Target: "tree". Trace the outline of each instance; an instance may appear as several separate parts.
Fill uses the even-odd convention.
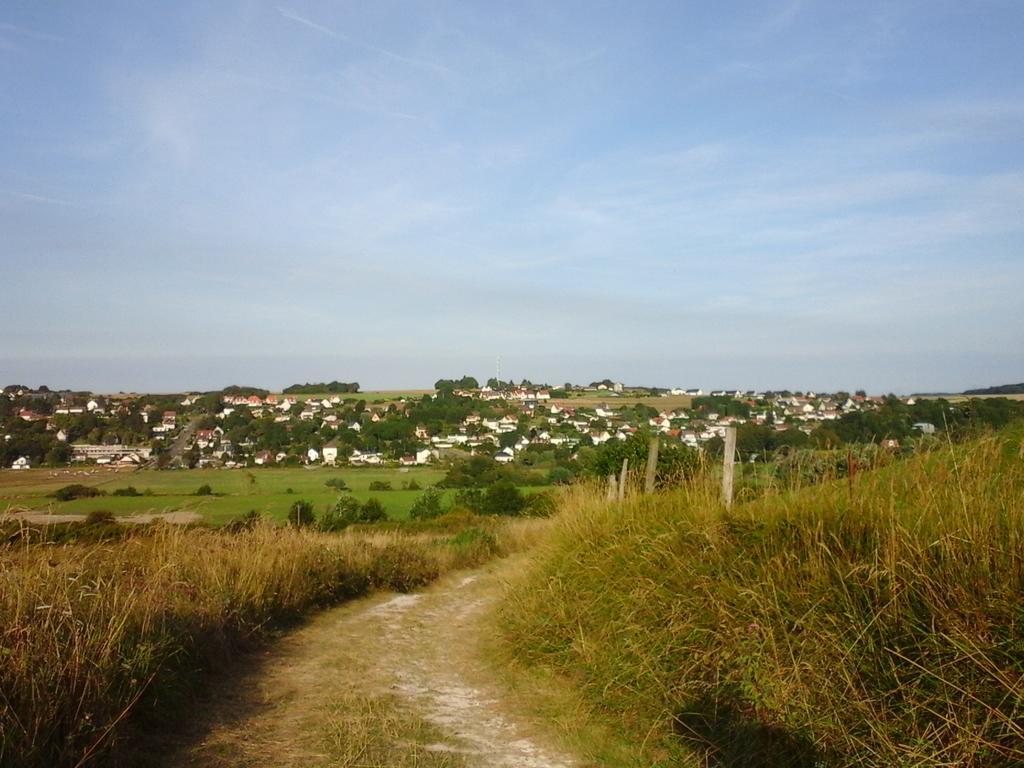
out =
[[[305,500],[298,500],[292,504],[288,514],[288,523],[297,528],[305,527],[311,525],[315,522],[315,516],[312,503]]]
[[[424,493],[417,498],[410,510],[410,517],[414,519],[425,519],[438,517],[444,512],[442,491],[432,488],[428,488]]]
[[[481,505],[481,513],[491,515],[516,516],[521,514],[526,506],[526,501],[520,490],[508,481],[500,481],[489,488],[484,492]]]

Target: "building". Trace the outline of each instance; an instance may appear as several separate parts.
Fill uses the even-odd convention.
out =
[[[141,460],[150,459],[153,450],[146,446],[128,446],[120,444],[106,445],[72,444],[72,461],[102,461],[108,463],[130,455],[136,456]]]

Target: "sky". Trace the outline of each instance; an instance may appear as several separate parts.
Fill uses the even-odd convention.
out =
[[[1024,380],[1024,2],[830,2],[416,2],[47,2],[4,0],[0,19],[0,382],[106,391],[170,391],[339,379],[371,388],[425,388],[441,377],[494,376],[499,354],[502,377],[559,383],[604,379],[658,386],[935,392]]]

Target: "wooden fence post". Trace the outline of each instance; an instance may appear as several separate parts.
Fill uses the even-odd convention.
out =
[[[726,427],[724,440],[723,469],[722,488],[723,498],[726,508],[731,508],[733,492],[733,485],[734,463],[736,447],[736,427]]]
[[[644,494],[649,494],[653,493],[655,489],[656,473],[659,451],[659,437],[652,437],[650,441],[646,467],[645,484]]]
[[[625,497],[627,472],[628,470],[628,458],[624,458],[623,461],[619,480],[618,495],[618,501],[622,502]]]
[[[617,484],[615,475],[613,473],[608,475],[607,479],[608,481],[607,497],[608,501],[615,501],[617,494]]]

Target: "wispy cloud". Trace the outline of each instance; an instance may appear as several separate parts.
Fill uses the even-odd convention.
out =
[[[282,17],[328,36],[369,52],[376,53],[416,68],[449,75],[454,74],[451,69],[435,62],[409,57],[379,46],[358,40],[300,15],[291,10],[278,6],[277,10]]]
[[[39,41],[52,42],[64,42],[63,38],[56,35],[27,28],[4,22],[0,22],[0,31],[6,32],[15,36]]]
[[[0,194],[32,203],[47,205],[71,207],[78,207],[77,204],[60,198],[53,197],[18,191],[0,190]]]

